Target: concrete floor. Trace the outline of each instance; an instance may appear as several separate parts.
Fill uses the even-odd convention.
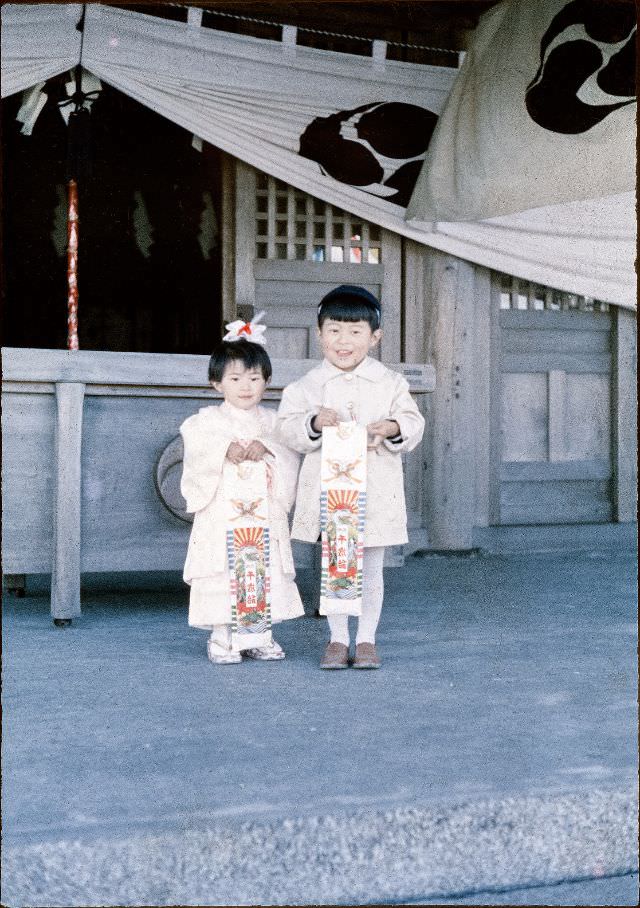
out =
[[[283,624],[275,632],[288,654],[283,663],[212,666],[206,661],[204,633],[186,627],[186,593],[170,578],[148,578],[147,590],[95,582],[83,598],[83,616],[66,630],[52,627],[45,591],[4,602],[4,887],[17,904],[29,894],[40,905],[362,903],[422,898],[628,872],[637,869],[634,827],[636,744],[634,556],[620,553],[606,556],[412,557],[404,569],[386,571],[387,592],[378,639],[385,666],[379,672],[320,672],[318,662],[326,636],[325,621],[310,617]]]

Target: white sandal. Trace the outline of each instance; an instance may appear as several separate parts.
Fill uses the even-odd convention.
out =
[[[242,662],[242,656],[240,652],[234,651],[226,647],[215,640],[209,638],[207,642],[207,651],[209,660],[215,664],[236,664]]]
[[[285,652],[274,639],[269,644],[256,648],[244,650],[243,655],[256,660],[269,661],[278,661],[285,658]]]

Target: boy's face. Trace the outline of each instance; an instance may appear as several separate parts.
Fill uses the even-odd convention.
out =
[[[368,354],[378,343],[382,335],[381,328],[373,331],[367,321],[363,320],[352,322],[335,320],[328,317],[318,331],[320,344],[323,354],[331,364],[344,371],[352,371],[365,359]]]
[[[225,401],[240,409],[250,409],[257,405],[261,400],[267,383],[264,378],[260,368],[247,369],[245,365],[239,360],[231,360],[226,366],[220,382],[211,382],[214,388],[224,395]]]

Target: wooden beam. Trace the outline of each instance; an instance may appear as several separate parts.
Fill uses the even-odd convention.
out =
[[[69,351],[2,347],[3,370],[2,391],[17,393],[52,393],[59,383],[81,383],[86,386],[86,393],[116,395],[119,389],[129,397],[139,391],[139,396],[147,396],[159,388],[182,393],[182,389],[194,389],[207,396],[213,394],[206,379],[209,356],[198,354],[162,354],[103,351]],[[412,393],[421,394],[432,392],[435,386],[435,371],[431,365],[412,364],[392,362],[388,367],[405,375]],[[273,358],[273,376],[269,386],[270,390],[278,390],[307,373],[315,361],[308,359],[283,359]]]
[[[365,37],[402,40],[402,31],[411,30],[411,42],[421,39],[418,43],[432,43],[435,36],[441,39],[475,27],[481,15],[499,0],[424,0],[402,0],[398,2],[363,0],[299,0],[295,3],[285,3],[280,0],[228,0],[211,4],[211,0],[194,0],[191,6],[209,7],[213,10],[291,24],[300,27],[327,29]]]

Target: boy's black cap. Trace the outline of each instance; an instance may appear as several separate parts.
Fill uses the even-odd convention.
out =
[[[324,305],[339,298],[354,297],[370,305],[377,311],[380,317],[381,311],[381,305],[378,299],[371,293],[363,287],[355,285],[340,285],[332,290],[323,297],[318,307],[318,313]]]

